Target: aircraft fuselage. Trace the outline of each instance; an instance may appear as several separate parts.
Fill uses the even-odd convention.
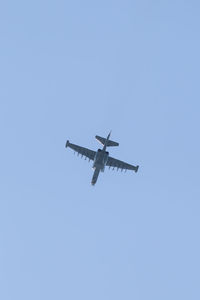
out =
[[[105,168],[105,166],[107,162],[109,154],[110,153],[106,151],[106,147],[104,145],[105,149],[98,149],[98,151],[96,153],[93,165],[94,173],[93,175],[91,184],[94,185],[96,182],[100,171],[103,172]]]

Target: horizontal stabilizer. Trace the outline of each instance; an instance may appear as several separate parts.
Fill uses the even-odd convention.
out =
[[[105,144],[106,140],[107,139],[96,135],[95,137],[103,146]],[[114,141],[108,140],[107,142],[107,146],[119,146],[119,143],[118,143]]]

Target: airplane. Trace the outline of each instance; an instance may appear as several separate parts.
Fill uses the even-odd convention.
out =
[[[75,151],[73,153],[77,152],[78,156],[80,153],[82,157],[85,156],[85,159],[93,160],[94,161],[93,166],[94,171],[91,183],[93,186],[96,183],[100,172],[104,172],[105,166],[109,166],[110,170],[110,167],[115,168],[123,170],[132,170],[136,172],[138,171],[139,166],[134,166],[114,158],[110,156],[108,151],[106,151],[106,148],[112,146],[119,146],[119,143],[115,142],[111,140],[110,139],[111,131],[106,138],[101,137],[97,135],[95,137],[103,146],[103,148],[96,151],[95,151],[70,143],[68,139],[65,146],[70,148]]]

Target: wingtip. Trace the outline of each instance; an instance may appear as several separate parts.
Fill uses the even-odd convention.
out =
[[[137,173],[139,168],[139,164],[138,166],[136,166],[135,172]]]
[[[69,140],[67,140],[65,147],[67,148],[69,144]]]

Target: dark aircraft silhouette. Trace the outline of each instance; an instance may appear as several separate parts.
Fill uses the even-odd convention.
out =
[[[109,139],[111,134],[111,131],[106,138],[104,138],[99,136],[95,136],[95,137],[103,146],[103,148],[96,151],[91,150],[71,143],[70,143],[68,139],[66,143],[66,148],[68,147],[72,149],[83,156],[85,156],[85,160],[87,158],[94,161],[93,166],[94,172],[91,183],[93,186],[97,182],[98,176],[100,172],[104,172],[105,166],[113,167],[114,170],[115,166],[117,169],[126,170],[132,170],[136,172],[138,171],[139,166],[134,166],[109,156],[109,152],[106,151],[106,147],[113,146],[119,146],[119,143],[112,141]]]

